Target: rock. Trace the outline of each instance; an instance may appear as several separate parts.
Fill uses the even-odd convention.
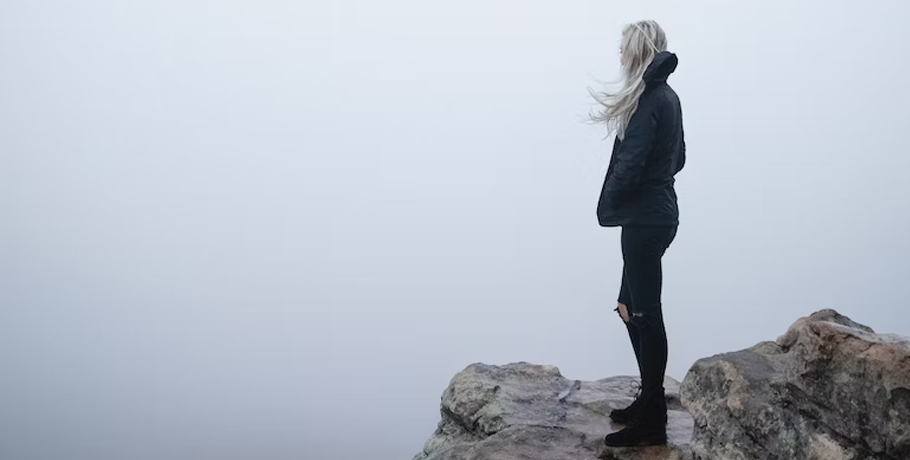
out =
[[[476,362],[454,376],[441,398],[441,419],[435,432],[413,460],[593,460],[598,457],[621,460],[664,460],[689,458],[689,442],[692,431],[692,419],[682,408],[679,396],[679,383],[668,377],[665,381],[669,411],[668,433],[670,438],[670,445],[631,449],[609,449],[604,446],[602,437],[622,426],[613,426],[608,416],[612,409],[628,406],[634,398],[636,377],[613,377],[591,382],[566,379],[557,368],[520,362],[497,367]]]
[[[832,310],[823,310],[797,321],[776,341],[762,342],[748,349],[701,359],[692,366],[682,383],[682,403],[694,418],[695,424],[691,447],[695,459],[753,460],[778,459],[862,460],[871,459],[910,460],[910,339],[888,334],[879,334]]]

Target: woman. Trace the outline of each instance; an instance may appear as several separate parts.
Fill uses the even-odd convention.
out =
[[[680,100],[665,80],[677,67],[677,55],[667,52],[666,34],[655,21],[641,21],[624,27],[620,49],[623,84],[621,90],[613,94],[593,94],[602,109],[592,118],[606,124],[611,133],[616,134],[611,158],[597,208],[598,223],[605,227],[621,227],[621,245],[624,264],[617,310],[625,323],[638,363],[641,379],[641,392],[631,406],[611,412],[612,420],[626,425],[624,429],[606,436],[605,443],[611,446],[666,444],[667,407],[664,395],[663,381],[667,360],[667,340],[662,314],[661,295],[662,277],[661,258],[676,235],[678,223],[677,197],[674,189],[675,175],[684,167],[685,149]]]

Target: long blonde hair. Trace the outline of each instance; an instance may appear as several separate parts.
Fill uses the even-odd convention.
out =
[[[606,124],[608,131],[608,135],[614,133],[622,140],[629,121],[638,105],[639,98],[646,88],[642,76],[656,54],[667,49],[667,39],[663,30],[654,20],[644,20],[626,25],[623,29],[620,49],[622,54],[621,61],[622,68],[620,77],[615,83],[622,83],[621,89],[616,93],[588,91],[600,106],[598,112],[590,116],[593,121]]]

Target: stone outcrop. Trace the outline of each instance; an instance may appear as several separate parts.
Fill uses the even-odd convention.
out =
[[[612,425],[608,416],[611,409],[628,406],[636,395],[635,378],[622,376],[593,381],[570,380],[562,376],[556,367],[519,363],[497,366],[474,363],[455,376],[442,396],[439,427],[413,460],[592,460],[596,458],[624,460],[910,460],[910,339],[891,334],[876,334],[873,330],[831,310],[822,310],[795,322],[777,341],[766,341],[744,350],[721,354],[696,361],[681,384],[667,377],[665,381],[669,409],[669,446],[618,449],[604,448],[603,436],[622,427]]]
[[[691,437],[692,419],[682,408],[679,397],[679,383],[669,378],[665,380],[669,410],[669,445],[635,449],[604,449],[603,436],[622,427],[612,425],[608,415],[612,409],[626,406],[634,400],[636,379],[629,377],[613,377],[595,381],[570,380],[562,376],[556,367],[535,365],[522,362],[499,366],[472,364],[455,376],[442,396],[441,419],[435,432],[413,460],[593,460],[597,458],[624,460],[676,460],[690,457],[688,442]]]
[[[694,459],[752,460],[793,459],[846,460],[910,460],[910,340],[890,334],[876,334],[869,328],[831,310],[823,310],[797,321],[776,341],[762,342],[748,349],[701,359],[694,364],[682,383],[682,402],[696,421],[691,446]]]

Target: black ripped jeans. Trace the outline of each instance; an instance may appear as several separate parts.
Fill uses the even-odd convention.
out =
[[[621,244],[624,263],[622,281],[618,302],[627,306],[630,321],[625,323],[638,363],[642,384],[642,396],[650,397],[662,393],[668,353],[667,337],[662,314],[661,294],[662,286],[662,257],[676,236],[677,226],[648,227],[640,226],[623,226],[621,237]]]

